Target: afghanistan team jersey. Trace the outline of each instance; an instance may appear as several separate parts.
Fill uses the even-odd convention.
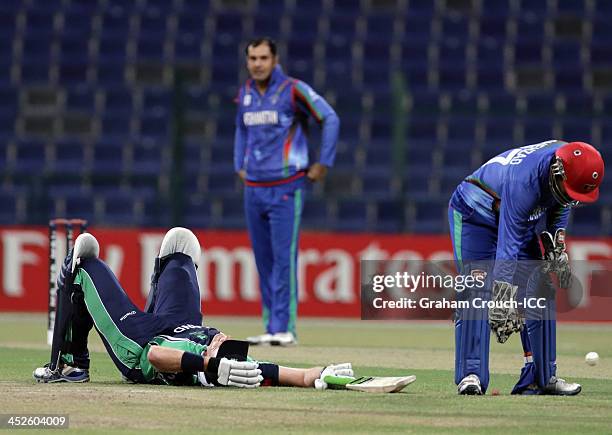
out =
[[[272,181],[288,178],[307,168],[309,164],[307,133],[306,129],[308,116],[313,117],[322,127],[321,145],[319,163],[328,166],[333,166],[339,130],[339,120],[332,107],[307,84],[284,74],[281,67],[277,65],[272,73],[268,87],[262,96],[250,78],[239,91],[237,99],[238,104],[234,150],[234,171],[246,170],[248,181]]]
[[[494,228],[498,228],[496,256],[496,260],[513,260],[499,262],[500,268],[496,262],[496,279],[511,282],[514,271],[512,264],[541,231],[546,230],[553,232],[557,229],[566,227],[570,209],[562,207],[553,197],[549,187],[550,166],[553,161],[556,150],[567,142],[551,140],[540,143],[533,144],[509,150],[491,159],[469,176],[458,187],[456,193]]]
[[[157,371],[148,360],[147,355],[151,346],[162,346],[189,352],[200,355],[203,355],[213,338],[219,331],[215,328],[187,324],[178,326],[177,325],[172,334],[154,336],[145,347],[141,355],[140,362],[141,371],[146,382],[167,384],[174,385],[198,385],[199,383],[196,374],[179,373],[162,373]]]

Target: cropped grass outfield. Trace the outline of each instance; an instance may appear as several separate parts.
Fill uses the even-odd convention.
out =
[[[520,340],[515,335],[504,346],[491,342],[492,378],[489,393],[495,388],[501,391],[500,396],[458,397],[453,381],[453,328],[450,322],[394,323],[330,320],[301,320],[299,326],[300,346],[293,348],[252,348],[251,354],[256,358],[294,366],[322,365],[333,362],[352,361],[358,375],[393,375],[416,374],[417,381],[398,394],[372,394],[344,391],[317,391],[313,389],[281,388],[262,388],[252,391],[223,388],[174,387],[124,384],[94,331],[91,335],[92,366],[90,383],[77,385],[36,385],[31,376],[32,370],[48,359],[49,352],[45,342],[45,315],[0,314],[0,413],[69,413],[71,430],[89,433],[106,433],[110,432],[142,434],[144,430],[162,433],[186,432],[201,433],[205,431],[263,433],[340,432],[365,433],[390,432],[417,433],[612,433],[612,325],[560,325],[558,332],[558,375],[583,384],[583,392],[578,397],[518,397],[508,395],[522,366]],[[214,325],[238,339],[261,329],[260,320],[222,317],[206,317],[207,324]],[[584,355],[589,351],[597,351],[601,358],[599,366],[591,367],[584,364]]]

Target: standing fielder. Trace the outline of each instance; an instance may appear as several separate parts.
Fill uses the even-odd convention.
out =
[[[473,293],[467,297],[480,296],[498,302],[522,300],[524,296],[548,295],[547,307],[537,313],[527,313],[526,328],[518,311],[514,308],[481,310],[465,309],[457,310],[455,325],[455,379],[459,394],[485,394],[489,381],[489,335],[492,330],[500,343],[504,343],[512,332],[520,332],[525,358],[525,364],[519,381],[513,389],[512,394],[534,394],[575,395],[581,391],[581,386],[556,377],[556,330],[554,290],[549,279],[533,279],[540,273],[532,260],[542,260],[538,235],[541,239],[546,261],[544,272],[555,271],[561,287],[569,287],[571,275],[565,247],[565,230],[571,208],[581,203],[590,203],[597,200],[604,173],[604,163],[599,152],[590,145],[582,142],[566,143],[555,139],[510,150],[491,159],[463,181],[453,193],[449,206],[449,219],[455,259],[459,273],[465,275],[487,274],[488,295]]]
[[[350,363],[305,369],[288,368],[269,363],[261,363],[251,360],[243,361],[217,356],[218,352],[228,337],[215,328],[203,326],[195,264],[200,255],[200,246],[195,234],[184,228],[173,228],[164,237],[155,266],[147,312],[141,311],[132,303],[107,265],[99,259],[99,243],[90,233],[81,234],[63,264],[58,280],[58,305],[50,363],[34,371],[33,376],[37,381],[46,383],[65,382],[79,383],[89,381],[89,354],[87,348],[88,332],[95,326],[113,362],[126,379],[133,382],[179,385],[228,386],[252,388],[262,385],[278,385],[326,388],[325,376],[352,377],[353,373]]]
[[[329,104],[305,83],[286,76],[279,65],[274,41],[267,37],[250,41],[246,49],[247,68],[251,77],[239,90],[234,152],[235,170],[246,184],[244,200],[247,224],[259,275],[262,300],[263,316],[266,334],[247,338],[252,344],[265,344],[288,345],[296,343],[297,289],[297,255],[300,220],[304,199],[305,177],[312,181],[321,181],[334,160],[340,120]],[[309,115],[322,126],[322,140],[319,162],[309,164],[306,132]]]

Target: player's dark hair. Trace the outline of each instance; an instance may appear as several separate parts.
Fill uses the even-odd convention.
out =
[[[267,44],[268,45],[273,56],[277,56],[277,48],[276,41],[269,37],[258,37],[249,41],[245,49],[245,55],[249,56],[248,53],[249,47],[256,47],[263,44]]]

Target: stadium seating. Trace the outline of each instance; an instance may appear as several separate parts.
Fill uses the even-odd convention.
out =
[[[304,226],[315,229],[446,232],[446,205],[452,188],[482,161],[511,146],[551,138],[590,141],[599,146],[609,161],[612,135],[609,119],[612,108],[610,72],[612,68],[611,1],[541,0],[450,1],[254,0],[243,2],[224,0],[28,0],[0,2],[0,166],[4,175],[0,198],[5,206],[0,217],[2,223],[40,223],[62,213],[78,214],[108,225],[165,225],[171,221],[173,204],[181,204],[183,224],[194,227],[245,228],[240,185],[233,171],[234,103],[237,88],[246,76],[243,53],[245,41],[254,35],[269,35],[278,39],[281,61],[288,73],[310,83],[331,102],[341,117],[342,128],[335,166],[324,186],[313,186],[305,203]],[[606,180],[599,205],[576,212],[571,225],[577,234],[611,234],[612,185]],[[166,187],[178,167],[185,178],[185,195],[174,199]],[[318,144],[317,126],[312,125],[313,145]]]

